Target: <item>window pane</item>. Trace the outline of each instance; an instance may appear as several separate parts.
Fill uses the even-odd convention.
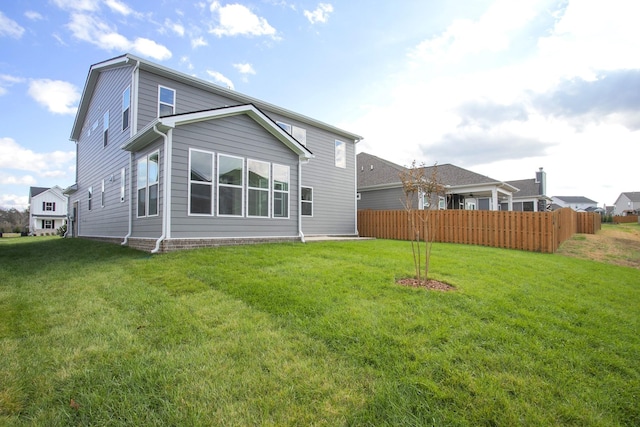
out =
[[[163,117],[168,116],[173,114],[173,107],[165,104],[160,104],[159,111],[159,112],[160,117]]]
[[[248,215],[253,216],[268,217],[268,203],[269,195],[268,191],[261,190],[257,190],[249,189],[249,200]]]
[[[138,201],[137,214],[140,218],[141,217],[146,215],[146,188],[143,188],[138,190]]]
[[[313,200],[312,195],[312,188],[308,187],[302,187],[301,192],[301,200],[306,201],[311,201]]]
[[[224,156],[219,156],[218,182],[221,184],[238,185],[243,185],[243,180],[242,176],[243,168],[243,159]]]
[[[294,126],[292,129],[292,135],[297,141],[306,146],[306,129],[302,128],[299,128]]]
[[[147,165],[146,158],[138,160],[137,177],[137,186],[138,188],[142,187],[146,187],[147,183]]]
[[[149,156],[148,169],[148,179],[149,185],[153,183],[158,182],[158,152],[154,153]]]
[[[212,212],[212,185],[192,183],[191,186],[190,213],[195,214],[206,214],[210,215]]]
[[[163,103],[167,104],[174,105],[174,100],[175,92],[172,90],[168,88],[162,87],[160,87],[160,102]]]
[[[149,202],[148,215],[157,215],[158,213],[158,184],[154,184],[149,186]]]
[[[312,203],[307,202],[303,202],[301,205],[301,214],[305,216],[312,216]]]
[[[335,166],[337,167],[346,168],[346,146],[344,142],[336,140],[335,143]]]
[[[219,208],[218,210],[220,215],[242,215],[242,188],[226,187],[219,187],[218,191],[219,195]]]
[[[277,121],[277,125],[290,134],[292,133],[292,126],[289,124],[283,122]]]
[[[289,183],[289,166],[277,165],[273,164],[273,175],[274,185],[273,189],[276,191],[288,191]]]
[[[288,217],[288,194],[283,192],[274,192],[274,217]]]
[[[260,188],[269,189],[269,163],[250,160],[248,162],[249,183],[249,187],[256,188]]]
[[[190,175],[192,181],[207,182],[212,182],[213,158],[212,153],[207,153],[196,151],[191,151],[191,168]]]

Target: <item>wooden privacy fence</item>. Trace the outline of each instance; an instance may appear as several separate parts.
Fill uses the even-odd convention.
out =
[[[613,223],[617,224],[624,223],[637,223],[639,218],[638,215],[628,215],[626,216],[614,216],[613,219]]]
[[[467,210],[413,210],[409,212],[402,210],[385,211],[369,210],[358,210],[358,229],[360,236],[402,240],[411,240],[411,218],[418,226],[421,240],[425,240],[425,232],[429,232],[435,242],[457,243],[479,245],[539,252],[552,253],[556,251],[561,243],[576,233],[594,234],[602,227],[600,214],[576,212],[569,208],[565,208],[552,212],[518,212]]]

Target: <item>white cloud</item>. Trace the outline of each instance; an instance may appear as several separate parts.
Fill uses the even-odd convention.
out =
[[[210,6],[211,12],[217,14],[218,18],[218,25],[209,31],[219,37],[226,36],[246,35],[249,36],[269,36],[276,39],[276,30],[270,25],[266,19],[258,16],[245,6],[238,4],[232,4],[223,6],[217,1],[213,1]]]
[[[0,172],[0,184],[7,185],[27,185],[32,186],[36,185],[37,181],[34,177],[30,175],[18,176],[8,175]]]
[[[64,81],[45,79],[39,79],[30,81],[28,92],[29,95],[40,104],[46,107],[50,112],[58,114],[75,114],[77,107],[75,104],[80,100],[80,93],[76,87],[72,84]]]
[[[63,176],[67,173],[59,174],[56,172],[67,170],[69,165],[75,161],[75,151],[55,151],[47,153],[36,153],[29,149],[23,147],[11,138],[5,137],[0,137],[0,150],[3,154],[0,158],[0,169],[5,169],[20,170],[37,173],[40,176],[51,176],[52,172],[56,176]]]
[[[66,10],[80,11],[89,12],[93,12],[99,10],[99,0],[53,0],[53,3],[57,5],[60,8]]]
[[[238,64],[233,64],[233,67],[237,69],[240,73],[245,74],[251,74],[255,75],[256,73],[251,64],[247,63],[236,63]]]
[[[18,39],[21,38],[25,30],[25,29],[16,22],[8,17],[0,10],[0,36],[5,36]]]
[[[191,40],[191,45],[194,49],[199,47],[206,46],[207,46],[208,43],[207,42],[203,37],[199,37]]]
[[[329,18],[329,14],[333,13],[333,5],[325,3],[320,3],[314,11],[304,10],[304,16],[308,19],[311,24],[319,23],[326,23]]]
[[[0,194],[0,206],[4,207],[8,209],[14,208],[21,211],[27,209],[29,205],[28,196],[20,196],[12,194]]]
[[[144,38],[137,38],[132,41],[120,34],[106,23],[91,15],[79,13],[72,13],[71,20],[67,26],[75,37],[80,40],[88,42],[108,51],[132,51],[143,56],[159,60],[165,60],[171,58],[172,54],[166,47],[152,40]]]
[[[135,12],[126,4],[118,0],[104,0],[104,3],[113,11],[117,13],[119,13],[125,16],[127,16],[131,14],[135,14]]]
[[[174,22],[170,19],[166,19],[165,22],[165,26],[169,28],[173,32],[181,37],[183,37],[185,33],[185,29],[183,25],[182,24],[178,22]]]
[[[186,66],[188,70],[192,70],[194,69],[194,65],[193,64],[190,60],[188,56],[182,56],[180,59],[180,63]]]
[[[207,74],[213,78],[213,79],[216,83],[220,83],[227,87],[228,88],[233,90],[234,88],[233,82],[222,74],[216,71],[207,70]]]
[[[42,20],[45,18],[38,12],[30,10],[29,10],[24,13],[24,16],[33,21],[37,21]]]
[[[7,93],[7,88],[12,86],[13,84],[20,83],[24,82],[24,79],[20,77],[10,76],[12,75],[6,75],[2,74],[1,76],[0,74],[0,96],[1,96]]]

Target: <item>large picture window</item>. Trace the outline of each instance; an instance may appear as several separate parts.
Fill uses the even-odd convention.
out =
[[[191,149],[189,153],[189,168],[190,172],[189,181],[189,214],[196,215],[212,215],[213,211],[213,153]]]
[[[301,187],[301,215],[306,216],[313,216],[313,188],[309,187]]]
[[[243,203],[244,199],[243,195],[244,189],[244,161],[242,158],[224,155],[218,155],[218,214],[222,216],[242,216],[244,209]]]
[[[273,218],[289,218],[289,190],[290,174],[288,166],[273,164]]]
[[[156,151],[143,158],[138,160],[137,181],[138,202],[137,217],[154,216],[158,214],[159,198],[159,153]]]
[[[270,163],[254,160],[247,160],[248,190],[247,201],[248,209],[247,216],[269,217],[269,196],[270,174]]]
[[[176,90],[162,86],[159,86],[158,95],[158,117],[161,117],[175,114],[176,94]]]

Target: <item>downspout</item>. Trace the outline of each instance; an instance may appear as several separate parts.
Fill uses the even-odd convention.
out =
[[[168,136],[157,129],[157,125],[154,125],[153,130],[158,135],[163,138],[164,142],[164,167],[165,165],[163,191],[164,195],[163,200],[162,232],[161,236],[157,239],[155,247],[151,252],[153,254],[158,253],[162,242],[166,238],[167,234],[167,212],[168,208],[167,197],[167,179],[168,157],[169,157],[167,149],[168,149]]]
[[[132,233],[132,228],[133,214],[132,207],[133,185],[133,178],[132,174],[133,156],[134,156],[133,152],[130,152],[129,161],[129,192],[128,209],[129,213],[128,218],[128,231],[124,238],[123,242],[121,243],[122,247],[128,244],[128,240]]]
[[[136,60],[136,64],[134,67],[132,75],[132,87],[131,96],[132,100],[131,105],[132,110],[131,111],[130,136],[137,132],[137,96],[138,92],[137,88],[138,76],[138,71],[140,66],[140,62]],[[129,211],[128,220],[128,231],[121,245],[125,246],[132,234],[132,229],[133,213],[132,209],[133,187],[133,171],[132,167],[133,163],[133,154],[131,151],[129,161],[129,196],[128,207]]]

